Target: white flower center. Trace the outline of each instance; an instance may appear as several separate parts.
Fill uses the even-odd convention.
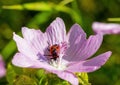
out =
[[[56,44],[52,46],[51,45],[50,51],[51,55],[50,62],[49,61],[50,65],[51,65],[58,69],[59,70],[63,70],[67,67],[66,66],[62,60],[63,55],[64,57],[65,51],[67,48],[67,43],[63,42],[65,43]]]
[[[63,70],[67,67],[66,66],[62,61],[62,58],[60,57],[56,60],[51,59],[50,61],[50,65],[51,65],[58,69],[59,70]]]

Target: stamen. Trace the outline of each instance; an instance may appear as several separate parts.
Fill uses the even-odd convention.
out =
[[[51,59],[50,62],[51,65],[57,68],[58,64],[58,61],[53,59]]]
[[[49,57],[49,64],[60,70],[64,70],[66,67],[67,66],[63,65],[62,60],[62,58],[65,54],[65,52],[68,47],[68,46],[67,42],[62,42],[59,44],[55,44],[48,48],[50,50],[48,50],[51,56],[47,56]]]

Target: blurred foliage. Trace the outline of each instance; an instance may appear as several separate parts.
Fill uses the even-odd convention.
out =
[[[21,27],[26,26],[30,28],[39,29],[43,31],[44,32],[48,25],[57,17],[60,17],[65,21],[67,32],[73,24],[76,23],[80,24],[87,34],[88,36],[92,34],[93,34],[93,32],[91,28],[92,22],[97,21],[103,22],[107,22],[120,23],[120,0],[0,0],[0,52],[3,56],[4,59],[6,63],[7,72],[7,76],[0,80],[0,85],[4,85],[9,82],[10,85],[20,85],[19,83],[22,81],[27,80],[25,83],[29,83],[28,84],[33,81],[34,85],[44,83],[46,78],[43,75],[39,74],[45,71],[37,71],[40,76],[30,77],[29,73],[25,73],[24,69],[15,67],[14,66],[9,63],[11,63],[11,59],[16,51],[17,51],[15,42],[12,39],[12,34],[13,32],[20,33],[21,29]],[[89,82],[93,85],[119,85],[120,83],[120,72],[119,74],[120,68],[120,41],[119,37],[120,35],[105,35],[104,40],[99,52],[96,53],[96,55],[100,53],[104,52],[110,49],[113,53],[109,60],[102,68],[95,72],[91,73],[89,73]],[[47,74],[46,73],[46,77],[51,77],[54,80],[48,81],[49,83],[55,81],[61,81],[61,79],[56,80],[55,76],[47,76]],[[42,81],[38,81],[36,77],[44,79]],[[63,85],[67,85],[66,82],[63,82]],[[47,84],[48,83],[44,84],[47,85]],[[25,80],[20,80],[23,79]],[[15,82],[18,81],[17,83]]]

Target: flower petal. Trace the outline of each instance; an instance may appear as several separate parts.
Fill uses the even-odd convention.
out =
[[[56,70],[57,69],[51,66],[46,62],[41,62],[38,60],[33,60],[21,53],[16,53],[12,60],[12,64],[14,64],[16,66],[23,67],[36,68],[43,68],[50,71],[52,70]]]
[[[90,57],[95,53],[96,53],[97,49],[98,50],[102,43],[103,37],[103,36],[100,32],[99,34],[93,35],[91,35],[83,46],[83,47],[80,48],[82,49],[77,52],[79,53],[76,53],[75,57],[76,56],[75,58],[78,60],[85,60]]]
[[[33,65],[32,61],[24,55],[20,53],[16,53],[12,60],[12,64],[16,65],[14,66],[25,67],[29,67]]]
[[[0,57],[0,78],[4,76],[5,76],[6,72],[5,65],[3,61],[1,55]]]
[[[92,56],[99,48],[101,44],[103,39],[103,35],[99,33],[100,34],[93,35],[88,38],[88,40],[86,39],[86,35],[79,25],[75,24],[76,25],[73,25],[69,33],[68,32],[68,36],[70,45],[71,46],[67,49],[66,56],[62,57],[65,59],[69,61],[82,61]]]
[[[109,51],[107,52],[102,54],[89,60],[83,61],[76,63],[77,62],[69,64],[68,68],[65,70],[72,72],[92,72],[98,69],[103,65],[105,64],[105,63],[109,58],[111,54],[111,52]]]
[[[24,39],[25,39],[31,42],[32,41],[34,37],[39,36],[41,34],[43,34],[40,30],[30,29],[26,27],[22,27],[22,32]]]
[[[72,61],[76,60],[75,57],[77,56],[75,56],[78,51],[81,50],[82,50],[83,47],[86,41],[86,34],[78,24],[74,24],[71,28],[70,31],[69,31],[67,36],[69,40],[68,39],[69,43],[69,46],[71,46],[67,49],[66,56],[62,57],[67,60],[69,60],[67,61],[74,60]]]
[[[48,41],[50,45],[52,45],[60,43],[66,41],[66,32],[64,23],[62,19],[60,18],[55,18],[57,19],[53,21],[47,29],[46,32],[48,37]]]
[[[38,51],[42,54],[44,54],[44,51],[48,45],[47,41],[47,37],[45,33],[43,33],[39,30],[29,29],[25,27],[22,28],[22,33],[25,40],[29,43]],[[41,40],[42,40],[42,41],[41,42]]]
[[[57,74],[58,78],[59,76],[60,78],[70,82],[72,85],[78,85],[79,84],[78,79],[73,73],[67,71],[63,71],[55,70],[51,72]]]
[[[34,48],[33,46],[28,43],[27,42],[27,41],[14,33],[13,34],[13,38],[15,41],[17,45],[19,52],[20,52],[25,55],[25,56],[30,57],[30,58],[36,60],[34,59],[38,59],[37,55],[36,57],[37,52]]]
[[[100,32],[104,34],[120,34],[120,24],[108,23],[110,24],[105,23],[95,22],[92,24],[92,27],[95,33],[100,33]]]

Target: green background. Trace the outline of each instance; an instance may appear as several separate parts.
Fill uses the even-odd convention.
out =
[[[120,23],[120,21],[112,21],[108,19],[111,18],[119,18],[120,16],[120,0],[0,0],[0,52],[4,59],[6,64],[7,72],[8,72],[6,76],[0,80],[0,85],[4,85],[9,83],[7,82],[14,82],[12,78],[11,81],[10,81],[9,76],[11,77],[11,73],[13,76],[15,75],[12,69],[13,68],[18,70],[19,72],[17,73],[20,73],[21,68],[11,67],[10,63],[13,56],[17,50],[15,42],[12,40],[13,32],[15,32],[21,34],[21,27],[25,26],[30,28],[39,29],[43,31],[44,32],[47,27],[56,17],[61,17],[64,21],[66,26],[67,32],[73,24],[76,23],[80,24],[86,33],[89,38],[89,35],[94,34],[94,33],[91,27],[93,22],[97,21],[99,22],[116,23]],[[103,43],[99,50],[95,55],[111,50],[112,51],[112,55],[105,65],[100,69],[94,72],[90,73],[88,73],[89,77],[89,82],[93,85],[120,85],[120,40],[120,36],[119,34],[117,35],[105,35],[104,38]],[[28,81],[32,81],[31,79],[27,78],[27,76],[26,76],[19,77],[19,79],[23,77],[28,80]],[[21,85],[19,84],[14,84],[17,85]],[[30,84],[33,85],[37,85],[35,84]],[[33,80],[34,83],[34,78]]]

